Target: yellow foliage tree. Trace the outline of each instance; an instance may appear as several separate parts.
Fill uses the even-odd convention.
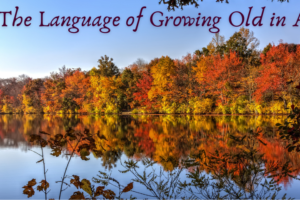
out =
[[[172,76],[174,76],[176,71],[176,68],[172,59],[167,56],[165,57],[161,57],[158,63],[152,67],[151,72],[153,79],[152,87],[148,93],[148,98],[151,100],[155,100],[159,103],[164,103],[164,107],[166,103],[168,103],[172,104],[171,99],[172,89]]]
[[[110,113],[118,113],[119,111],[118,98],[119,92],[120,94],[120,89],[123,85],[121,77],[111,76],[113,77],[108,77],[93,75],[93,71],[90,71],[92,75],[90,79],[91,85],[93,92],[93,103],[95,108],[95,112],[97,113],[101,112]]]

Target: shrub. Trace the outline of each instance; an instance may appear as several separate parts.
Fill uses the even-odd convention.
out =
[[[196,97],[193,102],[193,110],[194,114],[199,113],[199,114],[210,113],[212,110],[213,103],[212,99],[207,98],[203,99],[199,99],[199,97]]]

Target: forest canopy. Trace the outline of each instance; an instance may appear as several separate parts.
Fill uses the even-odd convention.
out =
[[[259,41],[249,29],[241,28],[228,39],[216,33],[207,46],[197,50],[192,54],[188,54],[179,59],[173,59],[168,56],[153,59],[149,63],[141,59],[122,70],[117,67],[113,59],[105,55],[98,60],[98,66],[86,71],[79,69],[70,69],[64,66],[57,72],[53,72],[46,78],[34,79],[22,74],[19,78],[0,79],[0,113],[7,113],[107,113],[117,113],[128,111],[135,113],[166,113],[203,114],[281,114],[290,112],[291,105],[299,104],[300,98],[296,90],[300,82],[300,45],[283,43],[276,44],[269,44],[262,50],[258,49]]]

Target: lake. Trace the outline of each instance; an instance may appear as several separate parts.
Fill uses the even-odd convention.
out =
[[[61,192],[61,199],[69,199],[75,192],[88,198],[96,197],[101,198],[113,190],[112,197],[126,198],[135,197],[139,199],[188,198],[213,198],[220,197],[236,199],[241,198],[265,198],[270,197],[275,193],[279,199],[286,193],[287,197],[300,198],[299,188],[300,184],[298,180],[300,171],[300,152],[287,152],[285,141],[280,140],[276,124],[284,122],[286,116],[238,116],[162,115],[131,115],[126,116],[110,115],[105,116],[95,115],[84,116],[76,115],[0,115],[0,156],[1,160],[0,169],[0,199],[27,199],[27,194],[23,194],[27,184],[27,193],[34,189],[34,194],[31,199],[45,199],[45,192],[37,190],[41,181],[45,179],[45,175],[50,187],[44,187],[47,191],[47,198],[58,199]],[[33,179],[37,182],[33,186],[27,183]],[[61,189],[62,176],[65,182]],[[103,184],[106,187],[99,192]],[[45,148],[40,141],[45,141]]]

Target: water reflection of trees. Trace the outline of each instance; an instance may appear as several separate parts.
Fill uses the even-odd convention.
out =
[[[16,117],[12,115],[0,115],[0,148],[4,148],[2,147],[9,148],[17,148],[26,149],[27,143],[23,134],[20,134],[18,128],[19,127],[21,126],[22,122],[19,117]]]
[[[289,160],[284,163],[272,162],[266,159],[264,154],[259,151],[259,144],[267,145],[261,138],[262,134],[259,129],[253,130],[250,129],[246,134],[228,134],[228,142],[233,151],[225,151],[229,149],[218,148],[213,152],[206,149],[200,148],[185,158],[176,159],[173,157],[161,158],[160,163],[160,167],[157,168],[157,161],[145,157],[137,161],[131,159],[120,164],[126,169],[118,172],[123,173],[131,173],[131,180],[134,181],[125,186],[120,184],[118,180],[119,175],[115,174],[111,175],[100,171],[98,176],[92,179],[93,183],[101,185],[92,185],[90,180],[84,179],[80,180],[79,176],[75,175],[71,177],[66,173],[72,158],[77,152],[81,159],[85,161],[89,160],[90,151],[97,157],[102,157],[105,161],[106,155],[113,154],[110,158],[116,158],[112,162],[116,161],[120,155],[115,151],[110,148],[106,150],[100,142],[101,150],[97,144],[94,136],[87,128],[82,132],[69,129],[63,134],[51,135],[45,132],[41,131],[37,134],[30,134],[30,142],[41,147],[41,153],[34,152],[43,158],[37,162],[43,162],[44,174],[44,178],[36,188],[39,191],[44,192],[46,200],[50,185],[47,181],[46,176],[45,156],[43,149],[48,145],[52,150],[52,155],[57,157],[62,154],[63,147],[67,146],[66,156],[69,156],[68,161],[61,180],[55,183],[61,183],[59,195],[60,200],[62,192],[73,185],[78,189],[82,189],[85,193],[78,191],[74,192],[70,199],[85,199],[88,195],[92,200],[101,195],[106,199],[121,199],[122,194],[130,191],[145,197],[153,197],[157,199],[175,199],[180,198],[197,199],[201,198],[212,199],[276,199],[281,188],[279,185],[280,180],[286,176],[299,180],[293,173],[298,170],[293,168]],[[24,186],[23,194],[28,195],[28,198],[35,194],[36,179],[32,179],[28,184]],[[97,135],[98,142],[109,140],[99,131]],[[133,182],[141,185],[145,187],[142,191],[131,190],[134,188]],[[110,189],[103,190],[109,184],[116,187],[119,192],[115,192]],[[166,168],[162,163],[171,163],[173,167],[172,171]],[[183,171],[188,172],[185,178],[181,176]],[[70,178],[70,185],[65,181]],[[139,161],[144,166],[138,165]]]
[[[283,162],[279,162],[271,160],[263,153],[259,151],[261,145],[268,146],[262,139],[262,135],[260,130],[250,130],[245,134],[228,135],[227,143],[230,144],[231,150],[221,144],[217,149],[212,148],[213,151],[201,147],[186,159],[167,161],[173,163],[174,169],[165,171],[156,168],[149,170],[156,162],[152,160],[143,158],[140,162],[144,165],[142,172],[138,173],[139,164],[133,160],[125,161],[123,165],[125,169],[122,173],[131,173],[134,177],[133,181],[144,186],[146,195],[158,199],[174,199],[178,198],[197,199],[272,199],[279,198],[278,194],[281,189],[280,182],[287,177],[300,180],[293,174],[298,170],[293,168],[293,164],[288,159]],[[113,178],[102,174],[93,180],[97,183],[112,183]],[[185,178],[180,177],[183,169],[188,169],[189,171]],[[283,195],[283,200],[287,195]]]
[[[0,115],[0,145],[5,146],[4,141],[10,139],[15,144],[23,141],[28,141],[29,134],[37,134],[41,130],[51,134],[49,135],[65,134],[67,129],[72,128],[78,131],[82,131],[86,128],[89,129],[95,140],[96,147],[103,152],[95,154],[95,157],[100,157],[104,167],[113,168],[123,152],[129,157],[139,160],[145,157],[149,158],[158,163],[167,171],[171,171],[180,165],[180,160],[186,159],[194,155],[198,155],[200,151],[213,152],[234,153],[244,148],[243,145],[236,145],[229,136],[242,137],[248,134],[250,130],[255,130],[259,127],[261,132],[255,139],[256,150],[263,155],[263,160],[266,167],[274,163],[283,164],[289,160],[293,168],[299,169],[299,154],[294,153],[290,153],[285,149],[285,145],[282,141],[278,140],[278,134],[275,124],[283,122],[285,116],[224,116],[218,117],[196,116],[176,116],[172,115],[160,116],[146,116],[148,115],[127,117],[117,116],[87,116],[69,115],[65,116],[49,115],[40,116],[32,115]],[[287,186],[291,182],[291,177],[285,177],[279,181]],[[296,170],[293,175],[299,174],[299,170]]]

